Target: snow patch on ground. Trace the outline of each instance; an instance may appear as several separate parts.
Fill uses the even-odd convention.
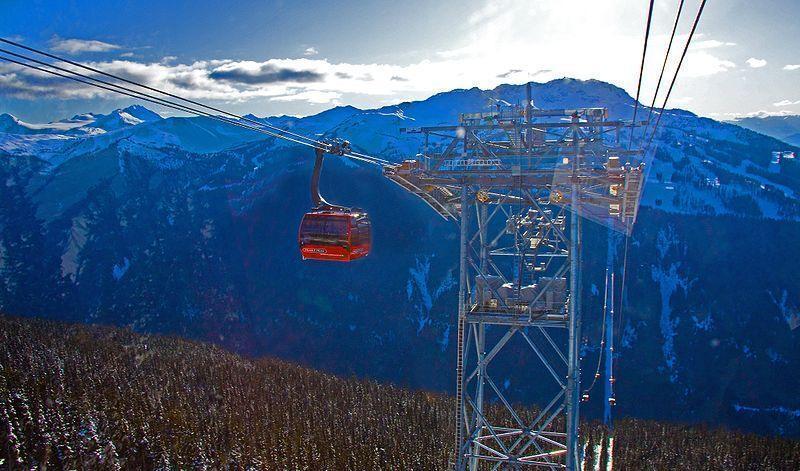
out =
[[[786,407],[780,406],[765,408],[751,407],[738,404],[733,404],[734,409],[738,412],[761,413],[776,414],[786,416],[795,419],[800,419],[800,409],[791,409]]]
[[[437,342],[440,347],[441,352],[445,352],[449,344],[449,341],[451,326],[448,324],[443,332],[441,337]]]
[[[123,277],[130,267],[130,262],[128,258],[124,257],[122,264],[115,264],[112,268],[112,275],[115,280],[119,281]]]
[[[415,317],[412,319],[417,326],[417,333],[419,334],[425,326],[431,323],[430,313],[434,302],[445,292],[455,286],[455,280],[450,269],[435,289],[429,288],[429,281],[431,264],[429,256],[423,259],[416,258],[415,263],[415,267],[409,269],[409,277],[406,288],[407,300],[413,301],[415,292],[417,295],[417,301],[414,305],[415,311]]]
[[[62,275],[67,276],[74,280],[77,274],[79,268],[78,255],[86,243],[87,235],[86,220],[82,217],[73,218],[69,234],[69,240],[66,248],[61,257],[61,269]]]
[[[676,329],[680,322],[680,317],[672,318],[671,297],[680,289],[686,293],[692,282],[679,274],[680,262],[671,262],[667,268],[662,267],[669,251],[673,247],[678,248],[680,245],[672,225],[665,229],[661,229],[657,237],[657,248],[659,252],[659,265],[651,265],[651,277],[658,285],[661,297],[661,313],[659,323],[662,336],[664,341],[662,350],[665,362],[670,374],[670,380],[673,384],[678,382],[677,359],[674,347],[675,338],[677,334]]]
[[[791,330],[794,330],[800,327],[800,314],[794,306],[788,304],[787,300],[788,296],[787,290],[783,288],[780,301],[776,299],[772,292],[768,293],[772,301],[776,306],[782,318],[788,323]]]
[[[704,319],[700,319],[696,316],[692,316],[692,320],[694,324],[695,330],[708,332],[713,326],[713,319],[710,314]]]
[[[593,462],[594,462],[593,470],[596,471],[600,471],[601,446],[601,444],[595,444],[593,450],[594,458]]]
[[[630,321],[627,321],[624,328],[621,343],[622,348],[630,348],[636,340],[638,336],[635,328]]]

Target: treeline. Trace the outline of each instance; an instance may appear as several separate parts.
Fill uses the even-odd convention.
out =
[[[135,334],[128,330],[25,319],[0,317],[0,469],[187,469],[362,470],[385,469],[412,470],[445,469],[449,463],[453,432],[453,397],[405,390],[389,385],[352,378],[340,378],[273,359],[248,360],[211,345],[167,337]],[[613,457],[614,469],[794,470],[800,468],[800,441],[630,419],[620,421],[616,427]],[[584,424],[589,469],[593,469],[595,445],[605,440],[604,429],[598,424]],[[605,450],[598,456],[605,462]]]

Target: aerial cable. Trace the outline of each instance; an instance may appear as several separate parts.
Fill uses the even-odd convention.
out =
[[[191,100],[104,72],[100,70],[41,51],[0,38],[0,41],[15,45],[73,65],[147,89],[213,110],[255,124],[255,126],[220,116],[214,115],[203,110],[155,96],[147,93],[93,77],[49,63],[3,49],[0,51],[22,59],[34,62],[70,74],[66,75],[7,58],[3,56],[4,60],[57,76],[74,80],[84,84],[139,99],[172,109],[217,120],[221,122],[234,125],[298,144],[330,151],[331,145],[323,141],[316,140],[257,121],[246,118]],[[345,156],[368,163],[383,166],[392,165],[389,161],[363,154],[352,152]],[[275,129],[283,133],[281,134],[265,129],[265,127]],[[284,134],[296,136],[304,140],[295,139]],[[86,80],[77,79],[70,75],[76,76]],[[88,81],[99,82],[102,86]]]
[[[595,373],[591,384],[584,392],[584,401],[588,400],[588,395],[592,390],[596,383],[600,375],[600,370],[604,354],[604,350],[606,331],[606,317],[608,304],[609,278],[608,269],[606,269],[604,294],[603,313],[603,320],[600,339],[598,359]]]
[[[312,144],[294,140],[263,129],[254,127],[222,117],[202,112],[198,112],[181,105],[175,105],[164,103],[158,99],[153,99],[135,93],[130,93],[126,91],[113,88],[80,79],[81,75],[73,76],[42,68],[34,65],[21,62],[1,55],[0,59],[42,72],[50,74],[116,93],[128,96],[172,109],[206,117],[239,127],[279,138],[290,140],[299,144],[314,147]]]
[[[626,233],[623,261],[621,286],[619,302],[619,307],[618,326],[616,333],[620,340],[620,345],[625,337],[624,313],[624,309],[626,302],[625,290],[626,284],[628,253],[628,243],[630,238]],[[613,288],[613,274],[612,276],[612,334],[611,368],[612,370],[610,381],[612,381],[611,386],[611,395],[609,401],[613,398],[615,403],[615,394],[613,389],[615,378],[613,371],[615,359],[613,353],[614,337],[613,300],[614,295]],[[621,355],[618,355],[616,361],[621,361]]]
[[[148,97],[150,102],[200,116],[215,118],[215,116],[202,110],[198,110],[194,108],[132,89],[83,74],[26,56],[19,54],[0,48],[0,52],[8,54],[24,60],[28,60],[60,71],[69,74],[106,85],[106,87],[99,87],[114,92],[119,92],[119,89],[130,93],[124,93],[131,97],[145,99],[142,97]],[[80,80],[80,82],[91,86],[96,86],[96,84]],[[252,130],[252,126],[239,123]],[[14,61],[12,61],[20,65],[26,66],[28,65]],[[236,122],[225,118],[221,118],[228,122]],[[36,67],[36,69],[45,72],[49,71]],[[66,78],[71,78],[61,74],[56,75]],[[271,133],[269,134],[275,137],[283,137]],[[7,57],[3,59],[9,60]],[[114,89],[107,88],[114,87]]]
[[[225,118],[189,108],[182,105],[175,105],[157,98],[152,98],[138,94],[140,92],[130,92],[125,89],[120,89],[114,88],[97,83],[93,83],[78,77],[89,78],[80,74],[74,73],[75,76],[61,73],[56,71],[47,69],[0,55],[0,59],[42,72],[68,79],[91,86],[145,101],[172,109],[210,118],[229,124],[253,131],[294,142],[306,146],[317,148],[317,146],[274,133],[261,128],[258,128]],[[31,59],[26,57],[20,56],[26,59]],[[9,52],[4,50],[0,49],[3,52]],[[16,56],[20,55],[12,53]]]
[[[375,165],[384,166],[392,165],[387,161],[386,161],[368,156],[362,156],[361,154],[351,153],[346,153],[341,155],[343,156]]]
[[[36,66],[32,64],[26,63],[4,56],[0,55],[0,59],[9,62],[44,73],[50,74],[71,80],[91,86],[103,89],[132,97],[180,111],[193,113],[193,112],[182,107],[163,103],[157,100],[144,97],[140,95],[123,91],[95,83],[90,82],[77,77]],[[7,51],[0,49],[0,52],[7,52]]]
[[[215,111],[237,119],[251,123],[260,128],[270,128],[277,132],[298,138],[307,142],[301,142],[283,135],[264,132],[265,134],[292,142],[329,151],[331,147],[328,143],[282,129],[266,122],[258,121],[232,113],[152,87],[76,62],[30,47],[0,37],[0,41],[85,69],[109,77],[143,88]],[[366,155],[353,153],[346,156],[354,158],[358,155],[363,162],[384,166],[393,165],[389,161]],[[226,118],[221,119],[201,110],[202,116],[207,116],[231,124],[235,122]],[[98,79],[82,75],[77,72],[61,69],[91,80],[101,81]],[[240,127],[255,130],[251,125],[241,125]],[[132,92],[149,96],[143,92],[127,89]],[[125,89],[120,85],[100,82]],[[36,61],[34,58],[24,57],[30,60]],[[197,110],[190,113],[198,115]],[[46,64],[52,67],[58,67],[51,64]],[[153,98],[168,101],[163,99],[150,96]],[[179,105],[185,107],[187,105]]]
[[[646,154],[649,150],[662,117],[671,93],[676,82],[680,69],[688,51],[691,42],[702,14],[706,1],[707,0],[702,0],[685,45],[679,62],[672,79],[666,96],[665,97],[657,119],[645,149]]]
[[[375,163],[379,163],[383,165],[389,165],[393,164],[389,161],[375,157],[356,152],[351,152],[345,155],[356,158],[366,159]]]
[[[299,139],[307,140],[316,144],[322,144],[321,142],[305,136],[282,129],[265,122],[256,121],[215,107],[152,87],[112,74],[90,66],[69,60],[62,57],[21,44],[1,37],[0,41],[62,62],[94,72],[133,85],[152,91],[166,95],[213,111],[260,126],[264,126],[285,134],[293,136]]]
[[[652,16],[654,4],[654,0],[650,0],[644,42],[642,57],[639,75],[632,122],[635,123],[637,114],[644,68],[647,48],[651,25]],[[632,146],[633,132],[633,127],[631,127],[628,149]]]
[[[628,249],[630,236],[626,234],[625,238],[624,253],[623,257],[622,274],[619,309],[619,325],[617,329],[618,334],[622,335],[624,327],[623,318],[624,310],[626,299],[625,293],[628,255]]]
[[[707,0],[702,0],[695,18],[690,32],[670,84],[662,105],[658,113],[658,117],[650,135],[644,154],[648,154],[670,96],[679,73],[681,67],[687,53],[703,11]],[[621,286],[621,295],[618,333],[624,329],[624,310],[626,299],[625,294],[627,267],[629,237],[626,233],[625,242]],[[678,18],[676,18],[675,26],[677,26]],[[680,17],[680,8],[677,16]],[[673,30],[673,36],[675,31]]]
[[[651,104],[649,108],[648,118],[647,118],[643,136],[647,136],[647,128],[652,117],[654,107],[666,68],[669,56],[681,15],[684,4],[684,0],[680,0],[673,27],[664,58],[664,59]]]

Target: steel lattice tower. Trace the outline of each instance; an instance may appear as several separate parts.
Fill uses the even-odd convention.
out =
[[[629,231],[636,216],[643,177],[640,153],[619,148],[620,131],[631,123],[609,121],[605,108],[542,110],[532,108],[529,87],[526,106],[498,105],[490,112],[462,114],[457,125],[429,127],[403,130],[424,135],[424,151],[414,159],[384,170],[387,177],[424,200],[444,218],[460,221],[460,277],[458,303],[457,416],[454,466],[457,470],[543,468],[576,470],[580,468],[579,421],[580,385],[579,345],[581,325],[580,269],[582,220],[591,219],[617,230]],[[510,369],[516,383],[536,382],[542,393],[538,414],[527,418],[519,413],[492,374],[492,366],[500,360],[513,341],[517,343],[514,354],[530,354],[523,362],[517,355],[511,360],[524,366]]]

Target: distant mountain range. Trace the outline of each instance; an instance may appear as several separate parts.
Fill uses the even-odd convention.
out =
[[[309,207],[308,187],[313,153],[309,149],[205,118],[162,118],[140,106],[101,115],[88,114],[46,125],[27,124],[5,114],[0,120],[0,214],[0,310],[14,314],[132,326],[136,331],[167,333],[213,341],[241,353],[276,355],[342,374],[355,374],[427,389],[452,390],[455,353],[455,307],[457,271],[457,227],[438,218],[424,203],[397,188],[373,167],[338,158],[328,159],[321,187],[330,201],[366,208],[373,218],[375,248],[367,259],[344,266],[301,262],[296,241],[299,219]],[[626,282],[627,300],[618,323],[618,413],[636,416],[721,423],[767,433],[800,434],[800,376],[787,372],[800,371],[800,265],[800,161],[789,159],[771,165],[772,151],[800,149],[778,139],[680,110],[668,110],[663,117],[643,197],[644,206],[630,243]],[[358,150],[398,162],[420,151],[419,135],[402,133],[401,128],[457,122],[459,112],[480,111],[498,99],[519,104],[524,98],[524,86],[503,85],[491,90],[454,90],[422,100],[368,110],[340,106],[314,116],[257,118],[306,135],[348,138]],[[623,90],[605,82],[563,79],[533,85],[534,102],[540,108],[608,107],[611,118],[631,118],[634,100]],[[608,237],[602,226],[586,224],[583,360],[589,365],[598,358],[602,282]],[[495,374],[512,400],[532,401],[540,388],[538,381],[515,381],[506,363],[497,363]],[[595,397],[585,408],[589,417],[600,409]]]
[[[32,124],[26,123],[9,114],[0,114],[0,132],[11,134],[27,135],[48,134],[52,135],[59,134],[65,134],[75,136],[85,136],[114,131],[144,123],[159,121],[163,119],[160,115],[140,105],[135,105],[113,111],[107,115],[90,113],[76,115],[71,118],[45,124]]]
[[[729,122],[743,127],[781,140],[793,146],[800,146],[800,115],[790,115],[786,116],[760,116],[743,118]]]

